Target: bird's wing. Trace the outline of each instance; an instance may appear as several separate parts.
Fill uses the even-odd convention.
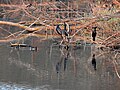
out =
[[[58,24],[56,28],[57,33],[61,35],[62,33],[62,31],[60,27],[59,26]]]
[[[67,23],[66,22],[67,26],[67,32],[70,34],[72,32],[70,28],[70,25]]]

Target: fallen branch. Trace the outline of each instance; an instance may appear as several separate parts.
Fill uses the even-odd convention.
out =
[[[31,31],[39,30],[41,27],[30,28],[30,27],[22,25],[23,24],[16,23],[5,21],[0,21],[0,24],[3,25],[9,25],[14,26],[25,29]]]

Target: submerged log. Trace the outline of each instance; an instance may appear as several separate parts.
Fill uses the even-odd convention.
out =
[[[27,48],[27,47],[32,51],[37,51],[37,47],[34,47],[26,44],[22,44],[14,43],[16,44],[11,44],[10,47],[14,47],[18,49],[19,49],[23,47],[23,48]]]

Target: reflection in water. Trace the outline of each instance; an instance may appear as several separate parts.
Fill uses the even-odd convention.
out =
[[[65,71],[67,66],[67,62],[68,58],[65,57],[64,62],[64,71]]]
[[[34,47],[30,45],[24,44],[11,44],[11,48],[12,47],[18,50],[21,50],[22,48],[27,49],[31,51],[37,51],[37,47]]]
[[[114,71],[114,69],[111,59],[107,59],[111,56],[107,56],[98,57],[98,55],[92,55],[92,60],[91,57],[91,46],[86,46],[84,50],[84,46],[81,45],[80,48],[75,49],[71,47],[70,46],[68,50],[64,48],[59,48],[59,46],[57,45],[53,45],[52,49],[51,47],[51,41],[41,42],[43,43],[38,43],[38,40],[34,40],[35,46],[39,47],[38,48],[37,52],[33,52],[29,50],[25,49],[20,50],[16,50],[12,48],[5,46],[1,46],[0,49],[0,89],[5,87],[5,90],[81,90],[108,90],[106,89],[113,90],[119,90],[120,88],[120,84],[119,80]],[[25,43],[29,42],[29,40],[27,41],[26,39]],[[97,59],[97,63],[97,67],[96,64],[96,57]],[[93,70],[93,66],[95,70],[97,69],[97,71]],[[114,75],[114,77],[112,76],[110,75]],[[31,45],[30,42],[29,45]],[[119,73],[119,68],[118,71]]]
[[[0,82],[0,90],[49,90],[50,85],[46,85],[40,86],[34,88],[28,85],[24,85],[24,86],[19,84],[15,84],[14,82],[14,84],[10,83],[6,83]]]
[[[62,67],[61,68],[63,62],[63,64],[64,72],[66,70],[68,58],[69,58],[69,53],[70,51],[69,50],[65,48],[66,52],[65,53],[62,51],[61,51],[63,55],[62,56],[61,60],[58,62],[57,61],[56,68],[56,72],[59,73],[59,72]],[[63,49],[64,49],[64,48],[63,47]]]
[[[65,55],[64,62],[64,72],[66,70],[68,58],[70,58],[70,51],[71,50],[67,49],[67,54]]]
[[[92,60],[92,64],[94,68],[95,71],[96,69],[96,61],[95,54],[93,54]]]
[[[61,67],[61,63],[58,62],[56,66],[56,70],[58,74],[59,72]]]

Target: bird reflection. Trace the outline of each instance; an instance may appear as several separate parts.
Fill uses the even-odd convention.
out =
[[[69,56],[69,51],[67,51],[67,52],[64,56],[63,54],[63,58],[58,62],[57,62],[56,67],[56,71],[58,74],[61,70],[62,69],[65,71],[67,67],[67,63]],[[62,66],[63,64],[63,68]]]
[[[56,65],[56,72],[59,73],[61,66],[62,65],[58,62]]]
[[[64,72],[66,69],[67,65],[67,61],[69,57],[69,51],[64,59]]]
[[[92,60],[92,64],[94,68],[94,70],[98,70],[96,68],[96,61],[95,54],[93,54]]]

